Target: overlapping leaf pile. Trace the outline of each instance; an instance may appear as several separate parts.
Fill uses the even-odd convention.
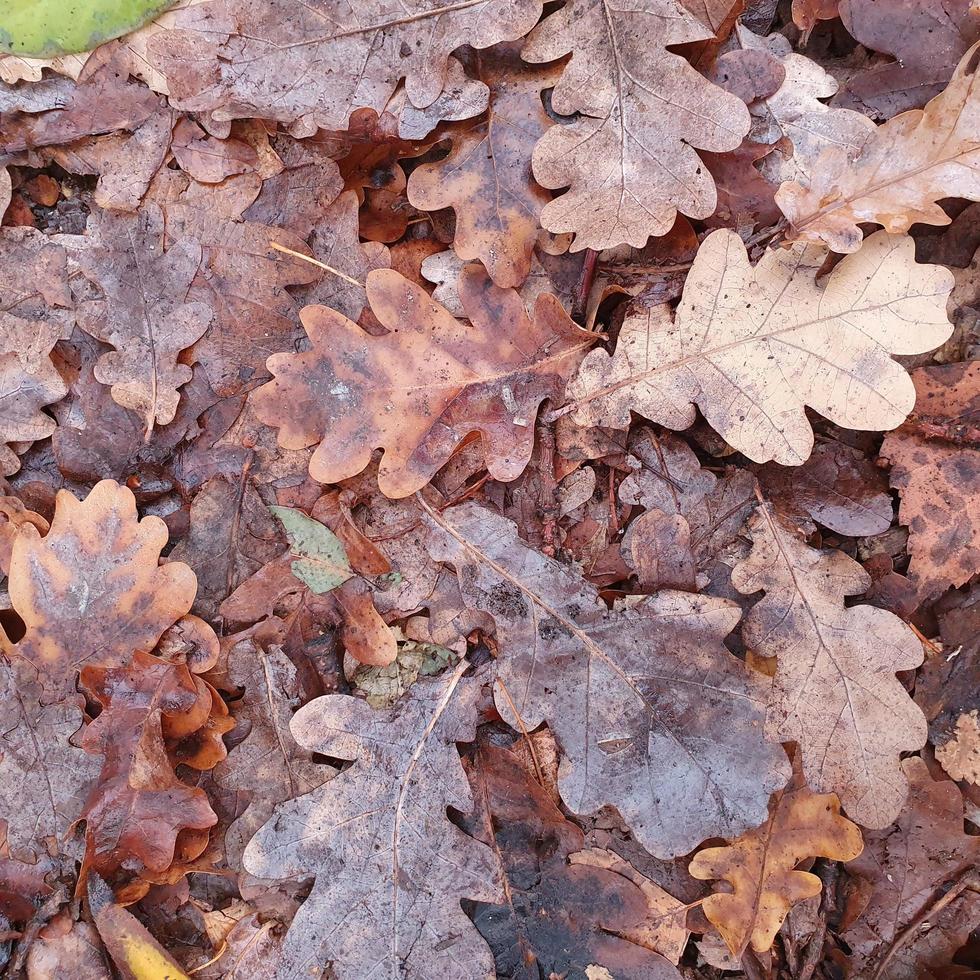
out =
[[[558,0],[309,0],[180,0],[143,28],[82,54],[0,55],[0,818],[0,968],[9,977],[186,977],[591,980],[944,978],[976,972],[980,897],[980,10],[969,0]]]

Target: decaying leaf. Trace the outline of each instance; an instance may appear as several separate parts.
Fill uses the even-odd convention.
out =
[[[863,842],[859,828],[840,814],[840,803],[833,794],[816,794],[805,787],[776,793],[767,822],[723,847],[711,847],[700,851],[690,863],[689,870],[696,879],[723,879],[732,886],[732,893],[715,893],[703,901],[705,915],[719,931],[733,954],[739,958],[748,946],[760,953],[769,949],[787,914],[796,903],[821,892],[821,881],[816,875],[796,869],[805,859],[820,856],[839,861],[850,861],[862,852]]]
[[[255,404],[261,420],[278,428],[280,446],[296,449],[320,443],[310,462],[310,476],[323,483],[336,483],[365,469],[375,448],[386,449],[379,470],[379,487],[391,497],[404,497],[421,488],[467,437],[480,435],[488,468],[496,479],[512,480],[523,470],[532,452],[536,409],[547,397],[555,398],[593,336],[574,324],[553,296],[540,296],[531,321],[517,292],[496,288],[477,265],[465,269],[458,286],[473,327],[458,322],[417,286],[392,270],[376,270],[367,276],[367,294],[374,314],[391,333],[374,338],[339,313],[320,307],[307,307],[301,316],[314,349],[308,353],[276,355],[267,364],[275,379],[256,393]]]
[[[976,62],[977,44],[964,55],[945,90],[925,106],[893,117],[872,134],[855,157],[839,147],[827,147],[818,158],[809,181],[783,184],[775,198],[791,225],[791,239],[825,242],[833,251],[851,253],[862,247],[861,223],[877,223],[893,234],[905,231],[916,222],[944,226],[951,220],[937,201],[953,196],[980,201],[980,150],[974,137],[980,124],[980,86],[977,82]]]
[[[533,176],[543,187],[571,189],[543,208],[541,225],[555,233],[575,232],[572,250],[603,249],[623,243],[642,247],[650,236],[668,233],[678,212],[697,218],[707,217],[715,208],[714,184],[695,149],[720,152],[736,148],[750,127],[745,104],[705,80],[679,55],[666,51],[666,47],[713,37],[713,32],[674,0],[643,0],[620,7],[607,0],[571,0],[533,29],[521,53],[526,62],[548,62],[573,54],[552,94],[552,108],[563,115],[579,114],[577,121],[552,127],[534,147]]]
[[[482,76],[490,82],[490,105],[486,119],[451,131],[452,151],[444,160],[420,166],[412,173],[407,189],[410,202],[416,207],[431,211],[452,205],[457,215],[453,249],[463,260],[482,260],[495,284],[502,287],[519,287],[529,274],[533,249],[538,237],[540,211],[551,198],[531,177],[531,149],[552,123],[540,100],[542,89],[553,87],[558,76],[556,69],[534,70],[522,63],[516,46],[501,46],[496,53],[479,55],[477,62]]]
[[[476,681],[462,680],[465,663],[451,675],[416,682],[408,699],[388,711],[374,712],[365,702],[346,696],[319,697],[297,712],[289,728],[304,749],[357,762],[315,791],[278,806],[274,817],[253,837],[244,854],[245,869],[264,878],[316,875],[316,884],[288,930],[275,976],[285,978],[325,969],[328,962],[339,980],[359,980],[375,972],[420,980],[436,975],[452,980],[470,980],[493,976],[492,958],[458,903],[461,897],[484,902],[500,901],[500,888],[490,848],[466,836],[445,817],[447,805],[467,814],[474,805],[454,742],[474,739]]]
[[[152,515],[139,520],[132,491],[107,479],[97,484],[83,501],[66,491],[60,491],[49,533],[42,539],[33,528],[25,528],[13,544],[9,581],[10,601],[25,623],[26,633],[14,648],[17,654],[34,665],[47,692],[63,697],[74,689],[75,673],[80,665],[115,667],[125,665],[135,650],[152,651],[165,630],[191,609],[197,584],[192,570],[180,562],[158,563],[169,534],[163,520]]]
[[[465,43],[479,49],[523,36],[540,17],[542,0],[482,0],[448,5],[416,0],[405,3],[383,0],[362,12],[330,0],[315,0],[298,8],[289,0],[271,0],[258,6],[248,0],[226,0],[217,10],[213,3],[180,11],[174,29],[157,35],[149,44],[150,61],[166,76],[173,106],[192,112],[208,112],[220,120],[253,116],[290,123],[295,135],[310,136],[318,129],[345,130],[352,111],[366,107],[381,113],[402,77],[412,104],[424,109],[439,97],[447,83],[449,54]]]
[[[573,813],[590,814],[607,804],[615,806],[641,844],[658,857],[683,854],[710,836],[733,836],[763,820],[769,794],[786,782],[788,767],[780,748],[765,744],[760,730],[766,685],[725,650],[722,640],[738,620],[738,609],[723,600],[668,591],[611,612],[579,572],[523,545],[511,523],[474,504],[464,504],[440,514],[428,509],[432,557],[455,566],[466,605],[493,616],[499,648],[497,710],[514,728],[534,729],[545,719],[567,755],[558,782],[563,800]]]
[[[900,425],[913,407],[915,390],[906,372],[890,355],[925,351],[941,344],[951,334],[944,303],[952,287],[951,273],[941,267],[915,264],[913,240],[880,232],[866,242],[860,252],[841,261],[822,285],[815,280],[827,254],[824,248],[802,245],[767,253],[753,270],[744,245],[735,233],[719,229],[704,240],[694,262],[675,319],[660,306],[626,318],[613,357],[598,349],[587,356],[568,390],[579,424],[628,428],[631,410],[677,430],[693,423],[695,404],[726,441],[751,459],[797,466],[809,456],[814,439],[804,409],[808,405],[842,426],[859,429],[888,429]]]
[[[474,924],[497,952],[497,977],[531,980],[541,976],[582,976],[588,965],[602,965],[621,980],[677,980],[679,974],[665,958],[631,937],[653,918],[646,896],[636,884],[599,863],[589,863],[582,830],[563,816],[548,792],[530,777],[512,751],[481,743],[467,771],[476,805],[463,824],[465,831],[493,849],[504,885],[504,903],[476,906]],[[667,931],[672,927],[686,937],[680,903],[665,896],[675,906],[663,916]],[[582,853],[582,863],[569,861],[573,853]]]
[[[950,586],[962,586],[980,570],[980,449],[969,433],[980,431],[980,362],[923,367],[912,373],[918,396],[912,422],[886,437],[881,450],[882,459],[891,463],[891,484],[901,495],[900,520],[909,527],[909,575],[921,597],[931,599]]]
[[[881,828],[892,822],[901,810],[908,792],[900,764],[900,752],[919,749],[926,741],[925,719],[894,674],[914,668],[922,662],[922,647],[914,633],[892,613],[866,605],[845,606],[845,597],[864,593],[871,579],[856,561],[839,551],[824,552],[808,547],[795,530],[781,525],[768,506],[761,506],[750,522],[754,550],[746,561],[735,568],[731,581],[746,596],[764,589],[765,595],[749,612],[742,632],[746,644],[763,657],[777,657],[765,728],[770,738],[799,743],[807,785],[822,793],[836,792],[849,816],[865,827]]]
[[[329,592],[341,585],[354,574],[341,542],[331,530],[298,509],[274,506],[269,509],[283,525],[291,547],[291,553],[294,559],[291,564],[292,573],[317,594]]]

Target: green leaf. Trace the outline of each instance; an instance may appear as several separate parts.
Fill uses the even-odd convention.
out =
[[[318,595],[334,590],[354,575],[341,542],[327,527],[297,509],[272,505],[270,509],[283,525],[295,559],[291,566],[292,573]]]
[[[0,0],[0,51],[26,57],[45,57],[86,51],[138,28],[174,4],[175,0]]]

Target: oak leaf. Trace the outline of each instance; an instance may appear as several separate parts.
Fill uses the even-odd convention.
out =
[[[320,443],[310,462],[310,476],[322,483],[335,483],[363,471],[376,447],[386,449],[379,468],[379,486],[390,497],[405,497],[421,488],[469,435],[480,434],[488,469],[495,479],[512,480],[525,468],[533,447],[535,411],[543,400],[557,397],[592,335],[575,325],[552,295],[539,297],[532,322],[516,292],[496,288],[478,266],[471,266],[461,275],[460,290],[472,327],[453,318],[422,289],[392,270],[375,270],[367,276],[367,294],[374,314],[391,333],[374,338],[340,314],[322,307],[306,307],[301,316],[314,349],[306,353],[274,355],[267,364],[275,379],[254,394],[255,406],[261,420],[278,428],[280,445],[291,450]]]
[[[66,490],[59,491],[49,533],[42,539],[34,528],[25,527],[13,544],[9,580],[10,603],[24,622],[26,633],[13,650],[36,667],[46,692],[62,698],[74,689],[75,671],[81,665],[117,667],[128,663],[133,651],[151,652],[165,631],[192,608],[197,582],[191,569],[179,562],[160,564],[160,554],[169,537],[165,523],[155,515],[138,520],[134,495],[128,488],[107,479],[97,484],[81,502]]]
[[[531,32],[521,56],[532,63],[547,62],[572,54],[552,94],[552,108],[564,116],[579,114],[577,121],[552,127],[535,146],[532,164],[535,179],[547,189],[571,188],[542,209],[541,224],[552,233],[575,232],[572,250],[603,249],[623,243],[642,247],[651,235],[664,235],[671,229],[678,211],[695,218],[705,218],[715,210],[716,199],[713,181],[694,149],[722,152],[737,147],[750,126],[744,103],[708,82],[679,55],[667,51],[666,47],[713,37],[713,32],[673,0],[643,0],[623,7],[606,0],[573,0],[548,16]]]
[[[661,306],[626,317],[613,356],[600,349],[587,355],[568,391],[579,424],[628,428],[631,410],[676,430],[693,424],[696,404],[710,424],[733,447],[755,461],[799,465],[810,455],[814,436],[804,408],[810,406],[838,424],[857,429],[889,429],[902,423],[914,404],[914,386],[905,371],[890,355],[926,351],[942,343],[952,331],[944,309],[953,278],[943,267],[915,264],[913,239],[880,232],[867,240],[860,252],[841,261],[822,285],[815,280],[827,254],[824,248],[799,244],[790,249],[767,252],[753,269],[743,242],[734,232],[719,230],[706,237],[694,261],[674,321]]]
[[[515,525],[474,504],[464,504],[439,514],[428,508],[429,552],[455,567],[466,606],[492,615],[498,647],[496,709],[513,727],[531,730],[546,720],[565,752],[559,783],[562,798],[573,814],[590,814],[608,804],[617,808],[639,842],[656,856],[682,855],[710,836],[733,836],[763,820],[770,792],[786,783],[788,767],[781,749],[765,743],[760,729],[766,685],[726,651],[722,641],[740,617],[736,606],[723,600],[668,590],[623,608],[609,610],[579,572],[529,548],[517,538]]]
[[[457,216],[453,250],[464,260],[481,260],[498,287],[517,287],[529,276],[541,209],[550,199],[550,194],[535,183],[531,175],[531,150],[552,123],[541,102],[541,91],[554,85],[559,73],[554,68],[534,71],[520,61],[517,46],[501,46],[496,51],[478,56],[479,75],[491,83],[490,107],[486,119],[450,130],[452,148],[446,159],[415,168],[406,187],[411,204],[428,212],[452,206]]]
[[[892,233],[904,232],[916,222],[944,226],[952,220],[937,202],[952,196],[980,201],[980,151],[975,136],[980,124],[980,87],[977,83],[976,60],[978,45],[974,45],[963,57],[945,90],[925,106],[893,117],[872,134],[855,157],[841,148],[829,147],[822,151],[808,181],[784,183],[775,197],[790,225],[790,240],[823,241],[836,252],[856,252],[862,245],[861,223],[877,223]]]
[[[191,368],[177,361],[181,352],[195,343],[208,329],[214,318],[213,309],[203,304],[184,301],[202,259],[200,244],[180,239],[163,252],[164,216],[160,208],[148,203],[135,219],[102,217],[99,223],[99,244],[78,252],[78,263],[87,277],[101,287],[106,299],[80,311],[79,323],[86,332],[116,349],[101,356],[94,371],[98,381],[111,386],[114,401],[143,415],[148,434],[157,424],[168,424],[176,416],[180,387],[192,378]]]
[[[338,980],[359,980],[374,972],[420,980],[437,975],[452,980],[470,980],[493,976],[493,960],[460,906],[460,898],[493,903],[501,897],[491,849],[464,834],[446,818],[447,805],[467,814],[474,804],[454,742],[474,740],[479,680],[462,680],[465,663],[452,675],[416,681],[406,699],[388,711],[374,711],[363,701],[343,695],[320,697],[296,712],[290,727],[293,737],[304,749],[357,762],[318,789],[278,806],[274,817],[252,838],[244,854],[244,868],[254,875],[279,878],[315,874],[316,884],[287,931],[275,976],[284,978],[322,971],[329,962]]]
[[[895,825],[865,836],[865,851],[846,871],[859,884],[865,884],[863,901],[858,905],[859,917],[840,932],[851,950],[852,975],[863,978],[886,977],[890,980],[917,980],[924,975],[949,976],[953,954],[966,942],[980,915],[980,892],[963,888],[964,880],[975,871],[980,858],[980,838],[964,833],[964,799],[956,784],[946,779],[934,780],[924,760],[914,756],[901,763],[911,788],[908,807],[899,815]],[[904,944],[896,942],[913,923],[920,923]],[[945,891],[943,908],[930,913],[936,898]]]
[[[963,585],[980,570],[980,448],[969,440],[969,431],[980,431],[980,361],[922,367],[912,374],[918,395],[912,421],[886,437],[879,455],[891,464],[890,484],[901,494],[900,521],[909,528],[909,575],[921,599],[933,598],[946,589]],[[957,441],[957,434],[965,435],[964,445]]]
[[[549,792],[531,777],[512,751],[482,743],[466,770],[477,806],[463,821],[463,829],[493,849],[505,887],[505,901],[499,905],[477,904],[472,919],[496,955],[497,977],[530,980],[543,976],[581,976],[586,965],[599,964],[621,980],[677,980],[679,974],[658,949],[632,937],[647,927],[668,951],[676,948],[678,931],[681,935],[681,949],[686,940],[683,905],[647,881],[663,904],[656,932],[652,930],[654,913],[642,889],[601,861],[609,852],[584,851],[584,832],[561,813]]]
[[[702,880],[723,879],[732,886],[732,893],[716,893],[706,898],[702,906],[706,916],[719,931],[733,954],[739,958],[749,945],[759,953],[769,950],[787,914],[796,903],[821,893],[821,880],[815,874],[795,869],[803,860],[819,856],[838,861],[849,861],[861,854],[863,843],[859,828],[840,814],[840,803],[833,794],[816,794],[805,787],[776,794],[767,823],[722,847],[710,847],[698,852],[689,865],[691,876]]]
[[[431,105],[447,87],[449,54],[464,44],[480,49],[521,37],[539,20],[542,0],[472,0],[447,5],[435,0],[383,1],[362,12],[339,0],[315,0],[298,8],[289,0],[272,0],[258,6],[248,0],[227,0],[181,11],[173,30],[158,34],[149,44],[149,60],[167,78],[172,106],[190,112],[209,112],[218,120],[253,116],[289,123],[294,136],[309,136],[319,129],[345,130],[351,113],[359,107],[382,111],[403,77],[410,102],[421,109]]]
[[[796,530],[781,525],[768,506],[760,507],[749,523],[754,547],[748,559],[733,570],[732,583],[746,596],[764,590],[765,596],[750,610],[742,631],[746,645],[762,657],[777,657],[765,728],[770,739],[799,743],[806,782],[817,791],[837,793],[850,817],[863,826],[878,828],[888,825],[901,810],[908,792],[899,762],[901,752],[919,749],[926,741],[926,720],[895,675],[897,671],[915,669],[923,660],[922,646],[913,632],[892,613],[866,605],[845,606],[845,597],[865,593],[871,579],[855,560],[840,551],[824,552],[807,546]]]

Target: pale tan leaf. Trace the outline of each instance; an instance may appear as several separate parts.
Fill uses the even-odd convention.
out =
[[[772,460],[788,465],[802,464],[812,449],[813,433],[804,408],[811,407],[841,426],[864,430],[890,429],[902,424],[914,404],[914,386],[905,371],[890,355],[922,352],[940,345],[952,332],[944,307],[954,279],[943,267],[915,264],[913,239],[881,232],[869,238],[860,252],[841,261],[821,285],[815,278],[828,253],[823,247],[798,244],[790,249],[767,252],[753,269],[744,245],[735,233],[720,229],[707,237],[698,252],[673,322],[662,306],[626,318],[613,356],[597,349],[586,357],[568,391],[577,423],[627,429],[631,410],[677,430],[693,423],[695,405],[731,446],[757,462]]]

